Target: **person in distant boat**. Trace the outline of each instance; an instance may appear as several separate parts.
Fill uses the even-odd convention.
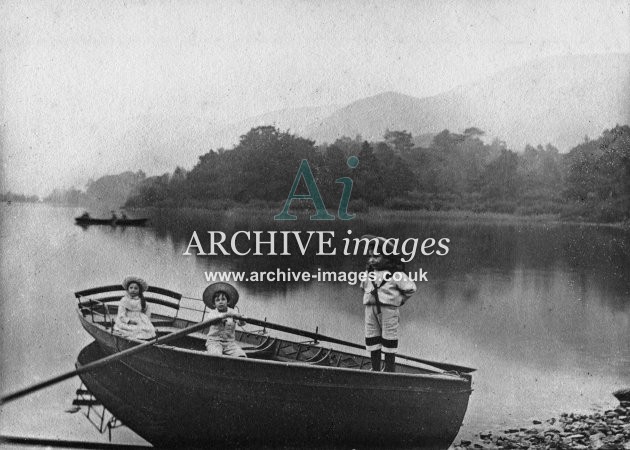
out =
[[[122,286],[127,292],[121,299],[119,303],[117,316],[115,320],[114,331],[126,337],[137,339],[150,339],[156,336],[155,328],[150,320],[150,313],[148,305],[144,297],[144,293],[148,288],[147,283],[141,278],[133,276],[129,276],[124,279]]]
[[[375,244],[370,245],[367,271],[369,276],[360,283],[363,290],[363,303],[365,307],[365,334],[366,350],[369,351],[373,371],[381,371],[381,357],[383,352],[385,357],[384,372],[395,372],[395,357],[398,347],[400,313],[399,309],[417,289],[416,285],[404,272],[404,263],[395,255],[387,256],[383,253],[392,253],[393,248],[385,238],[368,235],[361,237],[369,239]]]
[[[246,357],[245,353],[242,349],[235,341],[235,330],[237,322],[242,326],[245,322],[242,321],[243,316],[233,309],[238,301],[239,295],[236,289],[228,283],[218,282],[210,285],[206,288],[203,294],[203,302],[211,307],[208,319],[217,318],[222,317],[221,321],[210,326],[207,336],[206,345],[207,352],[212,355],[225,355],[239,357]]]
[[[118,218],[115,213],[115,212],[112,211],[112,215],[111,220],[114,222],[118,220]]]
[[[84,212],[80,217],[85,219],[89,219],[90,217],[90,216],[88,212]]]
[[[125,212],[123,210],[122,215],[122,220],[126,220],[127,218],[127,216]]]

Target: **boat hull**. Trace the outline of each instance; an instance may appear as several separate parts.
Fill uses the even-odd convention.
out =
[[[111,219],[104,219],[88,218],[78,217],[74,219],[78,225],[100,225],[123,226],[144,226],[148,220],[147,218],[135,219],[119,219],[115,220]]]
[[[196,351],[184,351],[162,344],[108,366],[106,371],[96,371],[80,375],[85,384],[106,407],[131,428],[154,445],[195,447],[210,445],[255,447],[264,446],[310,446],[408,448],[447,448],[456,436],[465,414],[470,393],[470,380],[445,376],[392,374],[241,358],[215,357]],[[90,349],[92,357],[103,356],[129,348],[133,343],[82,320],[84,326],[97,340],[99,354]]]

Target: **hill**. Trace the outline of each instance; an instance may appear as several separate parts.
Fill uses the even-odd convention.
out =
[[[237,143],[239,137],[254,126],[271,125],[320,142],[332,142],[342,136],[352,137],[359,135],[368,140],[380,140],[386,130],[408,130],[415,136],[436,134],[444,129],[460,132],[471,126],[476,126],[486,131],[487,135],[502,138],[513,150],[522,150],[525,144],[552,143],[564,152],[582,141],[585,135],[597,136],[605,129],[615,125],[630,123],[630,54],[625,54],[595,55],[551,57],[531,62],[434,96],[419,98],[395,92],[387,92],[361,99],[344,106],[309,107],[277,111],[251,118],[229,126],[207,136],[213,147],[229,147]]]
[[[509,69],[492,76],[432,97],[418,98],[394,92],[389,92],[356,101],[338,110],[325,119],[312,123],[305,135],[318,141],[333,141],[341,135],[352,136],[360,134],[367,140],[380,139],[386,129],[405,129],[415,135],[436,132],[446,128],[456,132],[475,125],[486,131],[488,135],[497,136],[506,141],[511,148],[521,151],[526,143],[534,144],[551,142],[562,150],[567,150],[581,141],[585,135],[597,136],[605,129],[617,124],[630,123],[630,55],[624,54],[586,56],[566,56],[537,60],[522,66]]]

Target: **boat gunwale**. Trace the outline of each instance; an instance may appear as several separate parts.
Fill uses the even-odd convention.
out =
[[[357,368],[317,365],[303,361],[280,361],[265,359],[235,357],[226,355],[212,355],[204,351],[157,343],[153,348],[183,354],[189,354],[199,358],[226,359],[245,364],[262,364],[274,366],[294,367],[299,370],[326,370],[336,372],[349,372],[354,374],[361,373],[368,377],[377,376],[385,377],[404,378],[419,380],[423,379],[456,383],[462,383],[469,388],[461,392],[472,392],[470,378],[455,372],[439,372],[409,364],[397,362],[398,365],[414,369],[427,371],[427,373],[392,372],[378,372]],[[86,328],[86,325],[94,327],[118,340],[136,345],[143,344],[148,341],[135,339],[112,333],[107,327],[91,320],[82,314],[81,307],[76,310],[81,322],[88,333],[98,341],[100,340]],[[329,349],[335,352],[355,357],[363,357],[363,355],[334,349],[313,344],[314,347]],[[275,337],[273,338],[294,344],[301,344],[287,339]],[[194,324],[195,322],[180,318],[178,319]],[[249,331],[242,332],[252,335],[257,334]]]
[[[155,348],[165,349],[183,353],[191,353],[203,357],[217,358],[221,359],[226,358],[254,364],[261,363],[266,363],[291,367],[299,367],[305,369],[320,369],[344,372],[361,373],[368,377],[377,376],[415,378],[428,378],[432,380],[447,381],[466,382],[465,378],[455,374],[425,373],[371,372],[373,371],[342,367],[323,366],[301,361],[290,362],[251,358],[242,358],[226,355],[211,355],[207,352],[171,346],[167,344],[157,344]],[[384,388],[376,386],[366,386],[366,388],[372,388],[392,390],[420,390],[407,387],[395,388],[390,387]],[[356,386],[342,385],[335,385],[328,383],[322,383],[328,386],[349,387],[356,388]],[[286,383],[291,385],[300,384],[292,380]],[[472,389],[467,389],[460,392],[472,392]],[[457,391],[449,390],[450,393],[457,393]],[[437,392],[434,388],[430,392]]]

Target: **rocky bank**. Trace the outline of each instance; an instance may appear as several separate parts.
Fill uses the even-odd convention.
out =
[[[455,450],[474,449],[572,449],[582,450],[591,449],[602,450],[625,449],[630,450],[630,402],[622,401],[620,405],[615,409],[589,414],[572,414],[562,413],[560,417],[542,421],[534,420],[531,426],[504,430],[497,432],[483,432],[476,435],[475,441],[462,440],[454,443]]]

